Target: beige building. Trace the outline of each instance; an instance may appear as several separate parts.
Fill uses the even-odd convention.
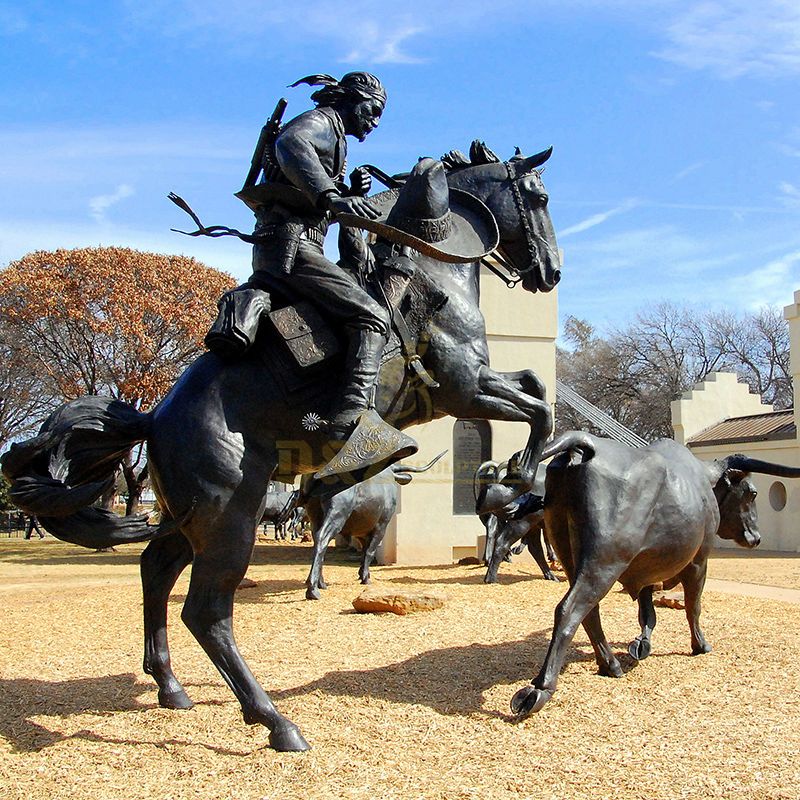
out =
[[[529,431],[527,424],[458,420],[448,417],[413,428],[413,434],[420,446],[419,453],[407,462],[421,467],[443,450],[449,451],[429,472],[414,476],[413,481],[400,489],[399,511],[388,530],[377,559],[381,564],[448,564],[462,557],[477,554],[479,537],[485,532],[474,511],[472,476],[477,465],[484,459],[504,460],[525,445]],[[557,334],[557,289],[548,294],[531,294],[519,286],[511,290],[497,277],[484,269],[481,276],[481,308],[485,316],[491,368],[500,371],[533,370],[544,381],[551,404],[555,397],[555,341]]]
[[[671,404],[675,439],[689,447],[702,460],[712,460],[740,452],[754,458],[795,467],[800,466],[800,444],[797,438],[800,382],[800,290],[794,293],[794,303],[784,308],[784,315],[789,325],[794,399],[794,408],[780,412],[765,404],[731,373],[715,373]],[[759,526],[762,537],[761,548],[765,550],[800,553],[800,480],[753,474],[752,479],[758,493]],[[719,546],[737,547],[734,543],[718,541]]]

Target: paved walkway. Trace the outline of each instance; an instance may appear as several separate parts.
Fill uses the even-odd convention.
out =
[[[773,586],[709,578],[706,582],[706,589],[710,591],[716,591],[724,593],[773,600],[778,600],[796,604],[800,604],[800,590]]]

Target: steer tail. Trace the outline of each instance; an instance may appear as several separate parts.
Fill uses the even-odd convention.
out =
[[[396,482],[402,485],[407,485],[411,481],[413,477],[412,473],[416,474],[424,472],[428,470],[446,454],[448,450],[445,450],[432,459],[428,464],[422,467],[416,467],[400,464],[396,464],[391,467],[394,474]]]
[[[155,526],[146,525],[147,515],[123,517],[91,505],[114,484],[120,463],[134,445],[146,441],[151,427],[151,416],[139,412],[129,405],[111,398],[88,396],[63,405],[47,418],[37,436],[14,445],[0,460],[2,471],[11,484],[10,499],[25,512],[37,516],[45,529],[61,540],[94,549],[134,542],[146,541],[175,530],[185,519],[178,522],[171,520]]]
[[[583,461],[591,460],[595,453],[595,446],[590,435],[582,431],[568,431],[560,436],[545,447],[542,453],[541,459],[543,460],[562,453],[570,451],[576,451],[581,454]]]

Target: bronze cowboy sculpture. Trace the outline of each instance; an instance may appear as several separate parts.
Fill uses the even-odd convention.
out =
[[[410,453],[416,443],[383,421],[373,410],[375,385],[393,319],[402,328],[404,322],[395,313],[413,274],[413,251],[424,252],[452,262],[469,262],[487,255],[497,244],[496,225],[484,205],[462,191],[450,190],[442,163],[424,158],[401,183],[383,176],[395,189],[367,199],[372,180],[366,168],[355,169],[345,185],[347,135],[362,141],[378,126],[387,98],[380,80],[366,72],[350,72],[339,81],[328,75],[307,76],[291,85],[322,85],[311,96],[317,107],[301,114],[280,127],[286,100],[281,100],[259,139],[244,188],[236,195],[252,208],[258,221],[251,237],[226,228],[201,229],[196,233],[232,233],[253,243],[253,273],[247,282],[221,299],[219,317],[206,339],[209,348],[223,356],[239,355],[254,342],[263,315],[278,306],[307,301],[314,307],[299,306],[301,317],[311,316],[306,327],[314,327],[315,309],[342,327],[347,337],[342,386],[325,420],[314,410],[309,415],[309,424],[325,426],[331,441],[345,443],[341,451],[317,476],[326,478],[338,473],[357,474],[378,463],[382,468]],[[362,229],[381,237],[375,249],[382,262],[383,283],[370,294],[364,287],[364,277],[376,257],[363,238]],[[322,245],[332,220],[340,222],[338,264],[326,258]],[[409,353],[410,364],[434,387],[415,353]],[[366,452],[363,444],[368,438],[372,443]],[[296,315],[281,317],[295,322]]]
[[[149,542],[141,557],[145,641],[144,670],[156,680],[160,706],[186,710],[193,703],[172,668],[168,642],[166,601],[179,575],[191,562],[192,574],[181,617],[235,694],[246,722],[266,725],[271,746],[280,751],[309,749],[301,731],[276,708],[236,647],[233,618],[234,593],[250,562],[257,524],[264,513],[268,482],[329,471],[342,489],[341,472],[363,479],[416,448],[400,430],[441,417],[518,421],[529,426],[527,446],[513,461],[510,477],[486,491],[486,511],[504,505],[530,488],[553,418],[541,380],[530,370],[499,371],[491,368],[484,319],[479,307],[483,254],[494,252],[487,271],[531,293],[551,291],[560,279],[560,262],[540,169],[552,150],[502,160],[480,141],[473,141],[468,156],[453,150],[440,161],[422,159],[409,174],[391,179],[371,170],[391,188],[366,200],[357,193],[368,183],[362,174],[347,191],[340,185],[342,152],[324,174],[336,191],[302,189],[281,168],[282,147],[295,121],[280,129],[280,107],[268,126],[242,196],[259,214],[259,233],[247,234],[228,228],[199,226],[192,235],[235,235],[257,246],[255,279],[220,302],[222,322],[209,337],[215,351],[198,356],[157,406],[146,412],[109,397],[82,397],[63,405],[46,420],[37,436],[14,444],[0,460],[13,502],[59,539],[93,549],[131,542]],[[341,267],[348,297],[377,297],[376,326],[385,332],[390,312],[393,330],[373,392],[339,376],[349,348],[339,342],[370,339],[360,307],[353,322],[344,319],[347,336],[308,321],[327,312],[312,289],[294,287],[312,257],[317,266]],[[146,443],[150,473],[161,511],[160,523],[150,525],[146,517],[120,517],[93,504],[113,483],[120,464],[136,443]],[[344,120],[362,101],[380,96],[378,80],[356,73],[341,80],[316,75],[307,81],[333,89],[309,115],[337,135],[328,108],[342,120],[341,141],[350,129],[363,136],[374,123]],[[347,227],[339,265],[323,262],[318,238],[332,219]],[[334,454],[327,422],[348,425],[345,410],[357,424],[340,450]],[[377,278],[365,280],[374,256]],[[369,247],[359,230],[378,237]],[[259,260],[272,249],[276,262]],[[281,270],[291,262],[288,278]]]

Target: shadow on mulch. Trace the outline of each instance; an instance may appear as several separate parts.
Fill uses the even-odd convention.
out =
[[[406,576],[393,578],[385,577],[386,573],[375,573],[375,580],[381,583],[398,583],[440,585],[452,584],[471,585],[484,585],[485,567],[477,568],[473,573],[466,576],[458,575],[452,577],[418,578]],[[501,574],[498,577],[497,585],[510,585],[520,582],[526,582],[532,580],[544,580],[543,576],[539,573],[534,573],[522,575]]]
[[[300,590],[305,590],[306,584],[304,580],[282,579],[258,579],[257,586],[239,590],[235,594],[235,604],[250,603],[262,603],[271,596],[278,596],[286,594],[296,593]],[[169,599],[171,603],[183,603],[186,599],[186,593],[171,593]]]
[[[39,543],[33,540],[24,541],[21,547],[4,547],[0,561],[11,563],[54,566],[63,565],[108,565],[112,566],[127,565],[138,565],[140,556],[141,548],[132,551],[128,546],[119,548],[113,552],[97,552],[90,549],[77,546],[70,547],[67,552],[56,552],[46,543],[39,549],[35,546]]]
[[[271,697],[277,702],[318,692],[333,696],[369,697],[382,699],[397,703],[426,705],[441,714],[469,716],[476,713],[509,721],[516,719],[512,714],[483,709],[483,693],[499,684],[513,684],[533,677],[543,662],[550,640],[550,629],[544,629],[523,639],[493,644],[473,644],[427,651],[403,661],[371,669],[329,672],[321,678],[306,684],[286,690],[272,692]],[[572,647],[564,664],[595,661],[593,651]],[[638,663],[621,651],[627,650],[627,643],[613,642],[613,647],[626,674]]]
[[[145,737],[140,740],[107,738],[85,729],[69,735],[48,729],[30,718],[38,716],[69,717],[83,712],[105,716],[125,712],[139,712],[159,708],[156,703],[141,703],[138,698],[155,687],[153,683],[139,681],[131,672],[118,675],[76,679],[65,681],[49,681],[26,678],[0,680],[0,737],[8,741],[17,752],[37,752],[59,742],[71,739],[127,745],[151,744],[158,747],[169,745],[198,745],[224,755],[246,756],[250,752],[238,752],[196,741],[182,741],[174,739],[154,740]],[[216,700],[199,701],[197,705],[224,705],[226,701]],[[186,684],[189,688],[202,684]]]

